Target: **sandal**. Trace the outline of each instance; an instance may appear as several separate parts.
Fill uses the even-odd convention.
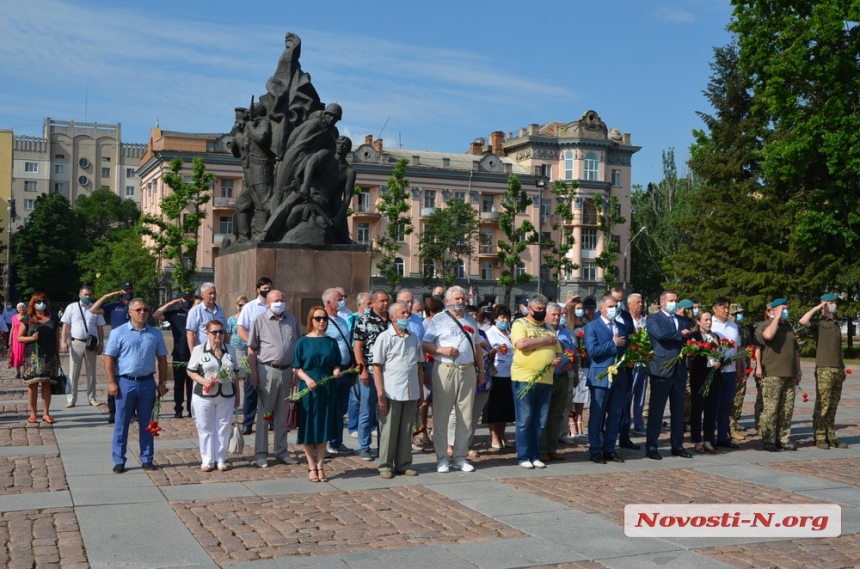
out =
[[[212,471],[212,467],[208,465],[203,465],[205,466],[201,466],[200,471],[204,473],[208,473]]]
[[[28,423],[37,423],[39,422],[35,415],[31,415],[28,420]]]
[[[49,424],[53,424],[56,422],[55,421],[51,416],[47,415],[43,416],[43,418],[44,421]]]
[[[319,473],[319,479],[318,477],[319,482],[328,482],[328,480],[326,476],[323,468],[316,469]]]
[[[317,475],[317,469],[308,468],[309,475],[308,476],[310,482],[317,483],[321,481],[319,477]],[[315,473],[312,476],[311,473]]]

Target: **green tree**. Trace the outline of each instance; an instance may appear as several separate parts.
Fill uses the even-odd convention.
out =
[[[392,293],[403,279],[395,265],[395,259],[400,253],[405,236],[410,235],[413,231],[411,219],[407,213],[410,208],[409,191],[410,182],[405,176],[408,163],[408,159],[402,159],[395,164],[392,174],[387,183],[381,190],[379,201],[376,208],[386,220],[385,232],[376,238],[376,244],[383,255],[377,265]]]
[[[612,238],[612,232],[615,226],[626,221],[621,215],[617,196],[612,196],[606,200],[595,199],[594,203],[598,214],[598,228],[604,238],[604,246],[602,251],[595,259],[595,264],[604,270],[604,279],[607,289],[617,286],[619,282],[615,262],[618,256],[618,245]]]
[[[205,171],[205,163],[202,157],[197,156],[192,159],[192,174],[190,184],[184,181],[182,173],[185,162],[180,158],[174,158],[169,165],[169,171],[163,177],[164,182],[171,188],[171,192],[162,198],[160,205],[161,215],[146,215],[143,219],[146,234],[154,240],[156,247],[163,259],[173,267],[173,285],[176,293],[193,288],[197,265],[197,251],[199,231],[206,214],[204,207],[212,197],[211,191],[215,175]]]
[[[41,194],[37,199],[28,224],[20,228],[13,236],[12,263],[15,268],[18,283],[17,294],[20,299],[28,299],[34,292],[41,291],[47,294],[52,301],[59,302],[71,299],[77,292],[80,282],[80,272],[76,262],[78,255],[85,249],[86,243],[82,237],[84,229],[78,214],[72,209],[69,200],[59,193]]]
[[[537,237],[534,226],[528,219],[523,219],[518,225],[516,219],[517,214],[533,204],[533,200],[522,187],[519,179],[515,174],[508,177],[508,184],[501,200],[501,214],[499,220],[499,226],[505,238],[498,241],[498,253],[499,261],[505,266],[499,279],[499,286],[504,287],[503,305],[510,306],[512,289],[515,285],[528,283],[533,276],[525,272],[517,274],[516,268],[521,262],[521,257],[526,248],[537,241]]]
[[[456,271],[460,262],[472,257],[474,253],[474,240],[477,236],[479,224],[479,214],[472,206],[459,199],[450,199],[445,208],[439,208],[424,221],[424,231],[421,236],[419,248],[421,258],[424,263],[429,261],[441,268],[440,274],[442,283],[446,288],[453,285],[457,276]],[[429,286],[435,284],[437,277],[425,275],[424,282]]]
[[[578,186],[578,182],[572,180],[569,184],[562,180],[556,180],[549,191],[556,199],[556,205],[552,212],[553,218],[550,225],[553,232],[558,235],[558,242],[550,236],[549,239],[542,237],[540,245],[545,252],[543,256],[544,262],[552,272],[552,280],[558,285],[563,275],[579,268],[567,255],[575,243],[572,224],[574,218],[573,209],[573,204]]]
[[[84,235],[89,242],[94,245],[96,241],[110,236],[112,232],[120,228],[132,226],[140,217],[141,213],[136,203],[130,199],[124,199],[108,188],[101,188],[94,191],[89,195],[83,194],[78,197],[75,203],[75,210],[81,218],[85,229]]]
[[[142,227],[136,225],[117,229],[110,238],[99,241],[92,251],[80,255],[78,262],[84,282],[93,285],[96,298],[116,290],[118,282],[129,281],[134,282],[136,294],[146,299],[155,299],[159,278],[157,266],[157,257],[152,250],[144,246],[142,238]]]

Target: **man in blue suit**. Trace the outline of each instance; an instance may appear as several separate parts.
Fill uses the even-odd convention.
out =
[[[601,299],[599,306],[599,315],[584,327],[586,350],[592,360],[587,379],[587,384],[590,388],[591,402],[588,426],[589,450],[592,462],[604,464],[608,461],[625,462],[615,451],[616,442],[627,385],[628,377],[625,368],[620,368],[611,380],[609,374],[598,380],[599,375],[607,371],[626,351],[627,335],[626,324],[616,321],[617,311],[617,301],[611,296],[606,296]]]
[[[650,339],[654,356],[649,369],[651,389],[646,439],[646,457],[660,461],[662,457],[657,450],[657,441],[661,430],[666,401],[670,402],[671,448],[671,455],[692,459],[692,455],[683,448],[684,426],[684,410],[686,395],[686,379],[687,375],[686,362],[682,359],[669,369],[661,369],[664,363],[679,355],[684,344],[691,334],[688,318],[674,314],[677,307],[677,295],[669,290],[660,294],[660,311],[648,317],[647,333]]]

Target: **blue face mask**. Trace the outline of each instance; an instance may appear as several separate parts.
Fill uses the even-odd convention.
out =
[[[666,311],[671,314],[674,314],[677,308],[677,304],[675,301],[671,301],[666,303]]]
[[[497,323],[496,321],[496,326],[501,330],[506,330],[508,327],[508,322],[506,321],[498,321]]]
[[[396,322],[396,326],[401,330],[406,330],[408,326],[409,322],[409,318],[404,318],[402,319],[398,319]]]
[[[345,307],[346,309],[346,301],[345,299],[341,299],[338,303],[337,307],[338,309],[339,310],[343,310]]]
[[[608,310],[606,315],[609,320],[613,320],[616,316],[617,312],[617,307],[610,307],[606,309]]]
[[[81,304],[88,305],[92,304],[93,300],[89,297],[79,297],[79,300]]]
[[[181,301],[180,306],[181,304],[182,309],[186,310],[190,310],[191,306],[192,308],[193,302],[191,301]]]
[[[133,293],[123,293],[122,298],[124,300],[129,301],[133,299],[134,295]]]
[[[525,307],[521,309],[521,312],[523,316],[528,316],[528,309],[529,308]]]
[[[699,312],[699,308],[693,308],[693,312],[692,310],[694,316],[697,316]]]
[[[567,317],[561,317],[560,320],[560,326],[566,326],[568,321]]]
[[[584,310],[582,309],[575,309],[574,313],[576,317],[580,318],[584,316]]]
[[[38,310],[45,310],[46,306],[46,303],[44,302],[39,302],[35,303],[35,308]]]
[[[363,312],[364,315],[369,315],[371,311],[371,309],[369,308],[365,308]]]
[[[785,321],[786,320],[788,319],[789,315],[789,310],[787,309],[783,309],[780,315],[781,320]]]
[[[737,323],[743,322],[744,316],[744,314],[742,313],[738,313],[735,317]]]

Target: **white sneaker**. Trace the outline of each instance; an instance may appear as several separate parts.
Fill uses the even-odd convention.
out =
[[[358,437],[357,431],[349,433],[350,437],[355,438],[357,439]]]
[[[464,460],[460,462],[455,463],[451,466],[454,470],[458,470],[464,472],[472,472],[476,469],[468,462]]]
[[[449,464],[447,460],[444,459],[437,462],[437,472],[440,473],[448,473],[450,470]]]
[[[282,463],[288,465],[293,465],[298,464],[297,460],[288,454],[286,455],[277,457],[277,460]]]
[[[76,405],[75,404],[71,402],[67,402],[65,405],[65,408],[72,408]]]
[[[97,407],[99,406],[99,402],[96,400],[90,400],[89,403],[92,406]]]
[[[533,461],[532,462],[533,467],[538,468],[546,468],[546,467],[545,463],[544,463],[538,459],[537,459]]]
[[[530,461],[526,460],[519,463],[520,466],[527,469],[534,469],[534,464]]]

